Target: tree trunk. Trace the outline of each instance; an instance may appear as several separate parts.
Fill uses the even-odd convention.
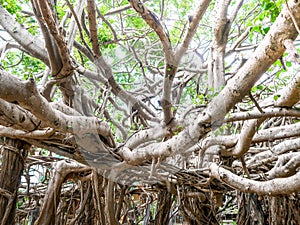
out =
[[[273,197],[269,197],[269,206],[270,204],[269,213],[269,224],[272,225],[282,225],[286,224],[293,225],[298,225],[300,221],[300,206],[299,195],[300,193],[296,193],[288,196]]]
[[[258,196],[255,194],[249,193],[251,194],[245,193],[238,193],[238,209],[239,207],[237,218],[237,224],[240,225],[266,225],[265,221],[264,214],[260,201],[258,200]]]
[[[170,211],[172,204],[172,194],[169,192],[165,190],[159,190],[157,204],[155,220],[154,225],[169,224],[170,215]]]
[[[5,144],[2,149],[2,156],[0,176],[0,224],[5,225],[9,225],[14,224],[15,214],[16,210],[17,196],[19,184],[20,184],[21,176],[24,166],[25,159],[27,155],[27,150],[29,149],[29,145],[23,141],[10,139],[5,139],[7,140]]]
[[[184,220],[188,222],[188,224],[193,225],[219,225],[219,223],[216,216],[215,209],[215,204],[212,197],[209,195],[201,192],[197,192],[200,194],[197,196],[185,196],[183,193],[182,199],[182,203],[181,210],[183,214],[184,218]],[[190,189],[192,190],[185,190],[185,194],[189,192],[190,191],[195,191],[195,189]]]

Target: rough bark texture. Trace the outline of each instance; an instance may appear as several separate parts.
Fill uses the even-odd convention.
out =
[[[27,156],[27,152],[29,145],[23,141],[10,139],[6,139],[5,144],[2,149],[2,158],[0,176],[0,191],[1,189],[0,198],[0,221],[2,225],[10,225],[14,223],[15,218],[18,188],[20,183],[21,175],[24,168],[24,164]]]
[[[297,198],[297,194],[287,196],[269,197],[269,206],[270,204],[269,213],[269,224],[272,225],[281,225],[285,224],[294,225],[298,225],[300,222],[300,202],[298,196]]]
[[[172,194],[169,192],[164,190],[160,190],[158,194],[158,199],[156,211],[157,211],[155,218],[154,225],[167,224],[169,223],[170,217],[170,211],[172,203]]]
[[[203,224],[212,225],[219,225],[218,219],[216,217],[216,209],[212,196],[210,196],[200,192],[202,194],[198,196],[187,196],[189,192],[188,190],[181,194],[183,194],[182,204],[181,209],[183,213],[185,221],[192,225],[205,225]]]
[[[255,194],[251,194],[239,193],[238,198],[238,206],[239,210],[237,215],[237,224],[240,225],[265,225],[266,223],[263,210],[261,204],[258,200],[258,196]]]

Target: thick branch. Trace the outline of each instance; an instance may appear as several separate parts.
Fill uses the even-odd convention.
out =
[[[224,78],[225,71],[224,64],[225,54],[225,50],[228,38],[229,32],[232,22],[227,16],[228,8],[231,0],[220,0],[215,3],[216,19],[214,23],[214,29],[213,27],[214,35],[210,55],[210,61],[208,65],[208,82],[209,88],[214,88],[214,92],[220,91],[225,84],[225,76]]]
[[[269,67],[282,55],[285,50],[283,43],[284,39],[290,38],[294,40],[298,35],[294,25],[287,9],[284,8],[266,36],[256,50],[247,61],[239,70],[236,75],[232,78],[218,96],[216,96],[208,106],[206,111],[211,117],[213,122],[222,121],[226,113],[238,102],[245,96],[248,94],[256,82]],[[300,20],[300,10],[299,3],[295,3],[291,0],[290,8],[293,12],[293,14],[298,16]],[[224,104],[220,103],[224,102]]]
[[[28,54],[38,59],[39,59],[47,65],[49,66],[49,61],[47,56],[47,52],[45,51],[44,44],[41,40],[31,34],[15,20],[13,16],[11,15],[0,5],[0,24],[16,41],[17,42],[26,50],[27,54]]]
[[[39,2],[35,0],[31,0],[35,16],[37,19],[39,23],[44,39],[45,43],[45,47],[46,47],[50,63],[51,71],[52,75],[54,75],[58,74],[62,67],[62,63],[58,48],[54,41],[53,37],[51,35],[49,30],[46,25],[41,13],[38,3]]]
[[[62,140],[66,137],[60,133],[56,133],[51,129],[37,130],[30,132],[28,132],[20,130],[16,130],[10,127],[5,127],[0,125],[0,136],[3,137],[8,137],[14,139],[32,138],[33,139],[51,139]]]
[[[288,177],[295,174],[299,168],[300,166],[300,152],[292,152],[282,155],[279,156],[275,166],[267,173],[268,177],[268,179],[284,177]]]
[[[168,129],[158,126],[160,127],[154,127],[149,129],[143,130],[140,131],[130,137],[126,143],[125,146],[131,149],[133,149],[140,145],[148,142],[151,141],[164,138],[166,136],[171,132],[167,130]]]
[[[230,117],[224,119],[224,122],[232,122],[242,120],[257,119],[261,118],[280,117],[290,116],[291,117],[300,117],[300,110],[295,109],[279,108],[269,108],[271,109],[266,108],[262,114],[260,111],[256,110],[248,112],[240,112],[232,114],[230,114]]]
[[[169,124],[173,118],[171,98],[171,89],[174,78],[177,70],[178,64],[174,59],[174,55],[168,33],[165,26],[154,13],[147,8],[140,0],[131,0],[130,3],[133,9],[135,9],[142,17],[145,21],[156,33],[160,39],[162,44],[165,55],[166,62],[162,98],[161,103],[164,115],[164,120],[165,124]]]
[[[63,32],[60,32],[54,19],[50,8],[47,1],[46,0],[42,0],[38,2],[39,4],[40,10],[43,17],[51,34],[54,39],[59,51],[63,66],[61,70],[60,70],[58,74],[53,74],[59,78],[64,78],[64,77],[72,75],[74,68],[73,68],[70,55],[69,50],[63,36]]]
[[[52,108],[52,107],[44,97],[40,95],[36,87],[34,80],[22,81],[12,75],[0,70],[0,98],[10,102],[18,103],[22,107],[28,110],[39,119],[52,128],[62,132],[73,133],[78,133],[95,132],[106,137],[110,136],[112,139],[112,134],[109,125],[105,122],[93,117],[75,116],[67,115],[59,111]]]
[[[271,141],[279,139],[288,138],[293,137],[300,136],[300,123],[294,123],[296,124],[292,124],[283,126],[275,127],[264,130],[257,132],[253,138],[253,143],[255,143],[265,141]]]
[[[93,0],[87,0],[87,7],[89,24],[89,28],[91,39],[92,44],[92,48],[96,58],[100,56],[101,54],[99,47],[98,36],[97,29],[96,12],[96,8],[95,1]]]
[[[297,150],[300,148],[300,138],[296,138],[296,139],[282,141],[282,142],[276,145],[269,150],[256,154],[255,156],[250,158],[246,163],[247,163],[247,168],[255,167],[257,164],[261,164],[266,161],[273,160],[272,158],[276,157],[275,160],[278,156],[279,155],[285,153],[285,152]]]
[[[250,92],[251,88],[267,69],[282,55],[285,50],[282,41],[288,38],[295,39],[297,36],[297,32],[286,8],[283,10],[262,42],[249,59],[233,78],[228,83],[222,91],[208,104],[207,109],[203,111],[191,125],[177,135],[165,142],[153,144],[145,148],[139,148],[132,151],[127,148],[120,149],[120,153],[124,159],[130,163],[140,163],[145,160],[161,156],[167,157],[177,152],[181,152],[191,147],[195,144],[206,134],[210,131],[212,127],[218,127],[221,125],[224,118],[231,108]],[[300,3],[296,3],[291,0],[290,8],[300,21]]]
[[[248,151],[253,140],[253,136],[254,136],[259,127],[263,122],[266,118],[262,118],[258,119],[255,119],[249,120],[244,123],[237,143],[231,154],[238,158],[239,157],[240,157]]]
[[[299,89],[300,83],[300,72],[298,72],[291,80],[288,84],[288,86],[281,92],[280,93],[280,97],[275,103],[276,106],[286,107],[290,107],[299,102],[300,98],[300,87]]]
[[[32,131],[38,128],[38,127],[42,127],[41,121],[34,116],[29,112],[26,110],[24,110],[20,107],[18,105],[7,102],[2,99],[0,99],[0,120],[4,122],[2,123],[0,122],[1,125],[8,126],[12,127],[16,129],[20,129],[28,131]]]
[[[282,194],[290,194],[296,192],[300,190],[300,171],[294,175],[287,178],[277,178],[272,180],[266,181],[256,181],[244,178],[237,175],[221,167],[214,163],[213,163],[208,167],[210,168],[211,176],[216,179],[227,184],[232,187],[243,192],[251,193],[255,193],[259,195],[269,195],[274,196]]]
[[[268,118],[269,110],[266,108],[266,112],[262,114],[265,115],[256,119],[250,120],[245,122],[243,126],[241,134],[238,142],[235,148],[231,153],[237,157],[240,157],[247,152],[249,148],[256,130],[265,119]],[[275,105],[285,107],[291,107],[299,101],[300,97],[300,92],[298,86],[300,79],[300,73],[297,73],[290,83],[290,84],[278,93],[274,94],[282,96],[278,100],[274,102]],[[266,104],[266,103],[270,102],[270,98],[273,102],[273,96],[265,100],[262,104]],[[284,113],[284,111],[291,111],[288,109],[284,109],[278,114]],[[271,111],[275,112],[279,109],[273,109]],[[259,112],[257,110],[253,112],[255,114]],[[297,114],[297,110],[292,110]],[[251,111],[248,115],[252,115]],[[274,113],[273,117],[277,116]],[[296,117],[298,115],[293,115]]]

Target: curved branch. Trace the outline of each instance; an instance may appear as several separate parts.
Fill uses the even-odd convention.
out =
[[[300,72],[298,72],[291,80],[288,84],[288,86],[281,92],[280,93],[280,97],[275,103],[276,106],[286,107],[290,107],[299,102],[300,98],[300,87],[299,89],[300,81]]]
[[[0,98],[10,102],[15,102],[24,108],[29,110],[34,115],[43,122],[50,127],[57,130],[63,132],[80,134],[78,133],[94,132],[113,140],[111,131],[109,125],[105,122],[98,119],[94,117],[74,116],[67,115],[57,110],[53,109],[47,100],[42,96],[41,96],[36,87],[34,80],[22,81],[12,75],[0,70]]]
[[[231,153],[237,157],[240,157],[248,151],[253,137],[255,133],[258,128],[269,115],[268,109],[263,109],[267,112],[262,114],[265,115],[256,119],[250,120],[245,122],[242,129],[242,132],[235,148]],[[278,100],[274,102],[274,105],[284,107],[291,107],[299,101],[300,92],[298,86],[300,82],[300,73],[297,73],[295,77],[294,76],[288,86],[274,95],[274,96],[279,94],[281,96]],[[269,97],[271,98],[266,99],[263,103],[264,105],[268,102],[273,101],[273,96]],[[259,113],[261,113],[256,110],[247,114],[249,115]],[[284,111],[279,110],[278,113],[280,114],[287,110],[289,111],[289,109],[281,109]],[[279,109],[275,109],[271,109],[271,111],[275,112]],[[297,111],[292,110],[297,114],[298,109]],[[276,112],[273,116],[275,117]],[[296,116],[298,115],[293,115]]]
[[[41,14],[41,13],[40,9],[38,5],[38,1],[34,0],[32,0],[32,4],[34,13],[39,23],[45,42],[45,47],[46,47],[49,58],[52,76],[58,74],[62,67],[62,63],[61,59],[57,46],[54,41],[54,40],[49,31]]]
[[[212,177],[220,181],[225,183],[230,186],[243,192],[251,193],[255,193],[259,195],[266,195],[275,196],[281,194],[290,194],[294,192],[298,192],[300,189],[300,171],[294,175],[287,178],[277,178],[272,180],[266,181],[256,181],[241,177],[221,167],[214,163],[211,163],[209,167],[210,171]]]
[[[47,1],[46,0],[42,0],[37,2],[39,5],[41,13],[45,22],[46,23],[50,33],[54,39],[59,51],[63,67],[61,69],[57,74],[52,74],[58,77],[56,78],[63,78],[72,75],[74,68],[72,64],[70,55],[68,47],[64,39],[62,31],[59,31],[56,23],[54,19],[50,8]]]
[[[125,145],[127,147],[131,149],[133,149],[137,147],[142,144],[146,143],[150,141],[159,139],[160,138],[162,139],[170,133],[167,129],[159,126],[160,127],[154,127],[149,129],[143,130],[140,131],[132,135],[127,141]]]
[[[163,47],[163,51],[164,51],[167,63],[172,63],[173,61],[173,52],[170,39],[169,38],[168,31],[167,31],[165,26],[159,19],[155,14],[155,13],[150,10],[139,0],[129,0],[130,4],[135,11],[139,13],[148,25],[153,29],[160,39]]]
[[[151,11],[139,0],[130,0],[130,4],[142,17],[145,21],[155,32],[158,36],[161,41],[165,55],[166,62],[162,96],[161,103],[162,108],[164,117],[164,121],[167,126],[171,122],[173,118],[172,108],[171,93],[172,84],[177,70],[178,64],[174,59],[174,52],[172,48],[170,39],[167,30],[165,26],[155,14]]]
[[[224,119],[224,122],[232,122],[242,120],[257,119],[261,118],[280,117],[284,117],[288,116],[293,117],[300,117],[300,110],[295,109],[283,108],[272,108],[270,109],[266,108],[262,114],[261,112],[256,110],[248,112],[241,112],[230,114],[230,117]]]
[[[130,163],[141,163],[146,160],[151,160],[153,156],[157,157],[162,156],[167,157],[175,153],[181,152],[195,144],[214,127],[220,127],[225,116],[232,108],[237,103],[243,99],[243,97],[247,95],[256,82],[269,67],[282,55],[285,49],[282,41],[288,38],[295,39],[298,34],[286,8],[281,13],[262,42],[256,50],[234,77],[228,83],[222,91],[215,97],[212,100],[204,111],[199,114],[197,119],[188,127],[177,135],[165,142],[152,144],[146,148],[137,148],[132,151],[128,148],[124,148],[119,151],[124,160]],[[300,2],[291,1],[290,9],[292,10],[294,15],[297,15],[298,22],[300,23]]]
[[[299,149],[300,147],[300,138],[296,138],[291,140],[290,139],[283,141],[280,143],[276,145],[269,150],[262,152],[259,153],[252,157],[246,162],[247,166],[247,168],[255,167],[257,164],[261,164],[265,162],[265,161],[274,160],[271,158],[278,158],[278,155],[282,154],[289,151],[295,151]]]
[[[275,166],[269,171],[267,172],[268,178],[268,179],[284,177],[287,177],[295,174],[300,166],[300,152],[292,152],[282,155],[279,156]]]
[[[236,75],[232,78],[218,96],[215,97],[209,105],[206,111],[210,112],[213,121],[223,120],[225,115],[237,102],[241,101],[243,97],[247,95],[256,82],[269,67],[284,53],[285,49],[283,41],[289,38],[293,40],[297,37],[298,34],[286,8],[284,8],[273,25],[268,33],[260,44],[256,49],[256,50],[247,61],[239,70]],[[299,2],[295,3],[291,1],[290,9],[292,10],[294,15],[297,15],[297,21],[300,21],[300,9]],[[224,101],[225,102],[223,106],[219,103]],[[219,109],[224,106],[224,111]]]
[[[54,223],[55,216],[57,208],[59,202],[59,198],[61,190],[61,187],[66,178],[68,174],[73,173],[88,172],[92,170],[88,167],[73,161],[67,162],[63,160],[58,162],[54,163],[53,168],[54,166],[52,177],[49,182],[48,188],[44,198],[44,203],[41,209],[41,212],[35,224],[40,224],[49,225]]]
[[[266,118],[262,118],[258,119],[254,119],[246,121],[243,126],[241,132],[239,136],[239,138],[235,147],[230,154],[231,154],[238,158],[242,156],[248,151],[253,140],[253,138],[260,125],[264,122]]]

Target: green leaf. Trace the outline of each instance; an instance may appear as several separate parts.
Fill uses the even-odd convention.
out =
[[[274,7],[276,7],[274,3],[273,2],[269,2],[265,4],[264,3],[262,7],[264,10],[268,10]]]
[[[267,28],[262,28],[263,34],[267,34],[270,29],[270,27],[265,27]]]
[[[293,64],[289,61],[287,61],[286,64],[287,67],[291,67],[292,65]]]
[[[281,95],[274,95],[274,97],[273,97],[275,101],[277,101]]]

